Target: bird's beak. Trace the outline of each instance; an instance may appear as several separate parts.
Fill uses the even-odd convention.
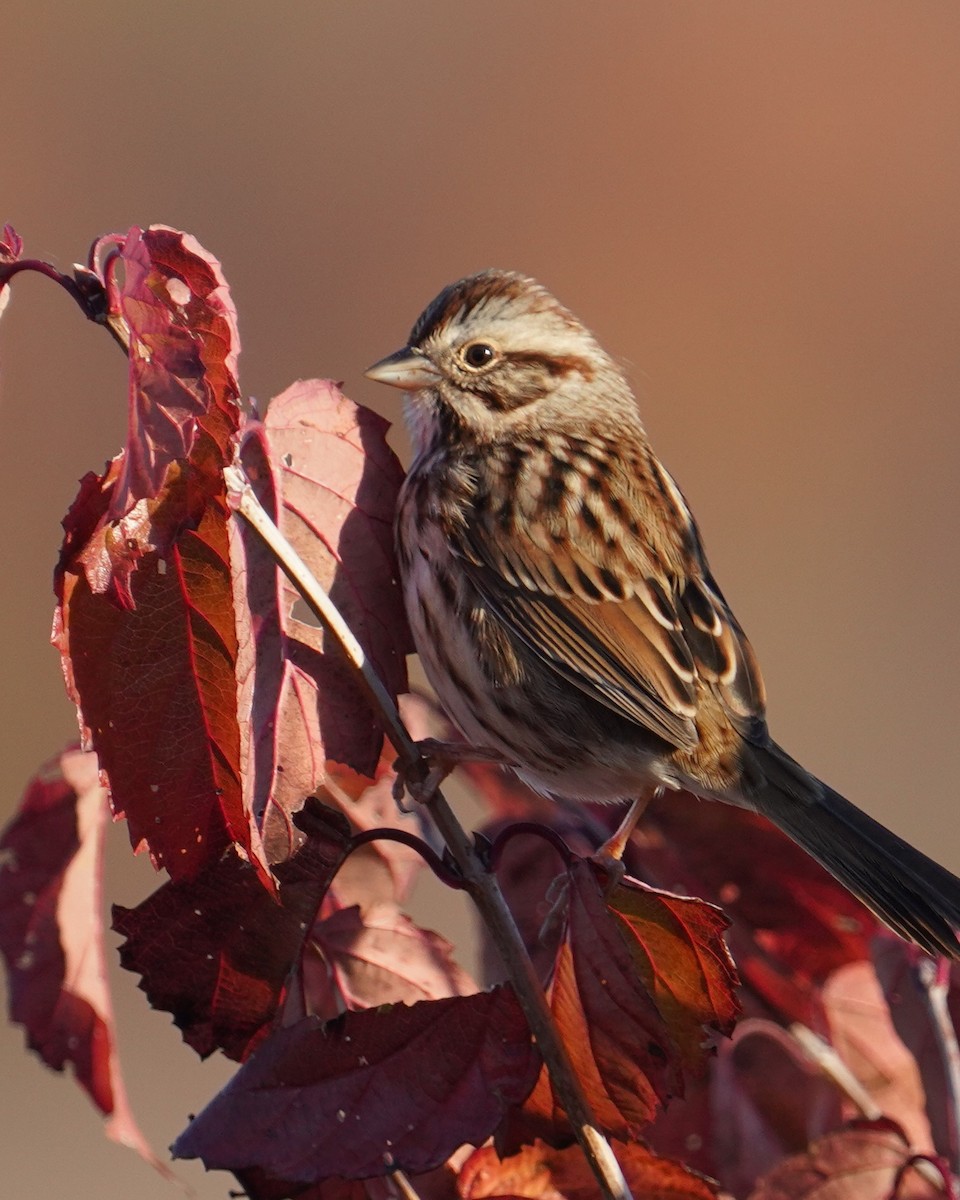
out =
[[[377,382],[387,384],[408,391],[415,391],[432,385],[439,381],[440,373],[425,355],[409,347],[404,348],[382,359],[365,371],[365,376]]]

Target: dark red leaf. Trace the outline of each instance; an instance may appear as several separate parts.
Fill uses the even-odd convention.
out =
[[[599,1194],[598,1185],[578,1145],[556,1150],[538,1141],[508,1159],[500,1159],[492,1147],[483,1147],[473,1152],[460,1171],[458,1186],[462,1200],[485,1200],[489,1198],[515,1196],[538,1200],[594,1200]],[[637,1143],[626,1144],[614,1141],[611,1145],[633,1195],[648,1200],[714,1200],[717,1194],[716,1186],[678,1162],[659,1157]]]
[[[599,1126],[609,1136],[630,1139],[647,1123],[670,1096],[682,1095],[681,1052],[649,993],[627,945],[619,919],[607,909],[593,866],[585,860],[576,860],[568,868],[565,884],[566,932],[558,954],[550,995],[551,1010]],[[521,1115],[512,1118],[503,1135],[503,1147],[510,1151],[534,1134],[552,1141],[570,1135],[561,1107],[544,1070]]]
[[[301,1184],[273,1179],[260,1170],[252,1168],[234,1173],[249,1200],[337,1200],[370,1200],[366,1181],[333,1178],[314,1184]],[[386,1197],[382,1200],[394,1200],[394,1196]]]
[[[521,1103],[533,1083],[540,1063],[522,1013],[509,986],[487,993],[347,1014],[325,1025],[313,1017],[275,1032],[178,1139],[173,1148],[176,1157],[201,1157],[207,1167],[235,1170],[256,1167],[275,1179],[312,1183],[335,1175],[356,1179],[397,1169],[418,1173],[439,1166],[461,1143],[482,1143],[501,1120],[505,1106]]]
[[[242,796],[236,673],[237,638],[222,468],[232,457],[232,440],[239,421],[233,368],[237,348],[231,309],[217,264],[190,239],[166,229],[133,231],[123,245],[128,262],[123,288],[112,300],[131,323],[131,373],[134,391],[127,448],[99,479],[88,475],[64,523],[66,536],[56,577],[59,604],[56,633],[68,685],[109,780],[114,811],[127,817],[134,847],[148,846],[155,861],[177,878],[191,877],[235,841],[254,862],[260,858]]]
[[[403,1194],[391,1175],[361,1180],[349,1180],[333,1177],[314,1184],[305,1184],[276,1180],[255,1168],[235,1172],[237,1178],[250,1200],[377,1200],[396,1200]],[[458,1200],[454,1171],[448,1162],[434,1171],[412,1177],[409,1181],[418,1200]]]
[[[398,585],[391,526],[403,470],[384,439],[388,424],[377,415],[352,403],[330,382],[313,380],[296,383],[271,402],[265,421],[247,423],[240,456],[262,502],[340,610],[394,697],[406,688],[405,657],[411,646]],[[253,719],[242,728],[251,807],[260,823],[269,861],[280,861],[291,853],[297,840],[289,819],[308,795],[324,783],[327,760],[345,764],[361,774],[371,775],[381,754],[382,731],[341,651],[311,618],[259,538],[241,526],[234,541],[234,554],[247,565],[240,583],[252,620],[241,628],[240,705]]]
[[[55,1071],[71,1067],[78,1082],[108,1119],[105,1132],[113,1139],[132,1148],[159,1169],[168,1173],[148,1146],[128,1107],[114,1041],[114,1020],[105,966],[101,907],[102,841],[108,814],[106,794],[99,784],[96,757],[73,749],[47,764],[29,785],[16,814],[0,838],[0,946],[8,971],[11,1020],[24,1026],[30,1047]]]
[[[120,947],[121,965],[143,976],[140,984],[154,1008],[171,1012],[187,1043],[204,1057],[219,1048],[232,1058],[244,1059],[278,1020],[292,970],[296,967],[323,895],[343,858],[347,847],[346,827],[330,819],[339,815],[314,806],[302,817],[310,832],[298,855],[282,866],[279,901],[264,889],[253,867],[231,850],[192,880],[167,882],[134,910],[114,906],[114,928],[127,939]]]
[[[761,1180],[752,1194],[751,1200],[884,1200],[895,1197],[905,1200],[917,1200],[952,1194],[952,1186],[947,1178],[941,1178],[942,1188],[919,1174],[916,1165],[910,1165],[915,1158],[906,1141],[890,1122],[865,1123],[827,1135],[813,1144],[807,1152],[787,1159]]]

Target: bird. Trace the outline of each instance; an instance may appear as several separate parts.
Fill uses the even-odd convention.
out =
[[[446,286],[420,314],[404,346],[367,369],[368,378],[400,389],[414,457],[398,497],[395,541],[405,607],[422,666],[442,706],[468,743],[499,759],[539,792],[575,801],[632,803],[614,852],[618,854],[651,796],[681,789],[763,815],[794,840],[891,929],[929,953],[960,960],[960,880],[811,774],[774,741],[767,728],[765,687],[754,651],[710,571],[699,528],[679,487],[653,451],[626,375],[588,329],[544,287],[521,273],[490,269]]]

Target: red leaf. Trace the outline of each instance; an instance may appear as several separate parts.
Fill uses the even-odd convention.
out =
[[[608,893],[608,905],[621,918],[621,930],[637,968],[680,1050],[684,1070],[692,1075],[702,1074],[706,1064],[704,1048],[707,1029],[730,1036],[740,1010],[736,995],[737,975],[722,935],[730,923],[718,909],[699,900],[677,896],[650,888],[633,879],[624,878]]]
[[[234,841],[256,862],[260,859],[241,794],[236,671],[237,641],[222,468],[232,455],[232,440],[239,418],[233,372],[236,350],[232,313],[216,263],[189,239],[171,230],[132,230],[123,248],[128,260],[123,292],[113,299],[131,321],[131,369],[135,390],[127,448],[100,479],[88,475],[64,523],[66,534],[56,578],[59,606],[55,633],[69,686],[110,783],[114,811],[127,817],[134,847],[148,846],[154,860],[177,878],[193,877]],[[190,459],[172,457],[183,450]]]
[[[538,1140],[512,1157],[501,1160],[491,1146],[474,1151],[461,1169],[458,1184],[461,1200],[486,1200],[493,1197],[519,1196],[535,1200],[593,1200],[598,1194],[598,1185],[578,1145],[555,1151]],[[718,1191],[713,1184],[678,1162],[656,1156],[640,1144],[614,1141],[613,1150],[633,1194],[646,1200],[714,1200]]]
[[[608,911],[593,868],[586,860],[575,860],[568,869],[566,881],[566,933],[558,955],[550,996],[551,1010],[600,1128],[611,1137],[633,1138],[670,1096],[682,1094],[681,1053],[650,995],[625,940],[620,921]],[[544,1071],[523,1111],[505,1130],[504,1145],[510,1150],[533,1133],[552,1141],[569,1134],[561,1106]]]
[[[121,965],[142,975],[141,985],[154,1008],[171,1012],[186,1041],[204,1058],[218,1048],[233,1058],[244,1059],[278,1020],[291,973],[297,965],[322,897],[342,860],[346,849],[346,828],[330,820],[337,815],[316,807],[306,810],[302,819],[311,832],[297,856],[282,866],[279,901],[266,892],[252,867],[233,852],[206,867],[196,879],[165,884],[133,910],[114,906],[114,928],[127,939],[120,948]]]
[[[264,423],[248,422],[240,456],[261,500],[338,607],[394,697],[406,688],[405,657],[411,646],[398,586],[393,551],[392,521],[403,470],[384,439],[388,424],[379,416],[350,402],[329,382],[315,380],[296,383],[271,402]],[[239,528],[233,551],[246,568],[237,584],[252,613],[252,624],[241,629],[241,710],[252,715],[242,723],[251,807],[260,823],[270,862],[288,857],[296,843],[289,816],[324,782],[327,759],[346,764],[363,775],[372,774],[380,754],[383,733],[338,646],[331,649],[327,633],[298,616],[302,603],[256,535]]]
[[[357,1179],[398,1169],[419,1173],[440,1165],[462,1143],[480,1144],[500,1122],[505,1106],[520,1103],[531,1087],[540,1063],[522,1013],[509,986],[486,993],[347,1014],[326,1026],[313,1017],[275,1032],[178,1139],[173,1148],[176,1157],[201,1157],[207,1167],[240,1170],[256,1166],[275,1179],[312,1183],[334,1175]]]
[[[105,1131],[113,1139],[132,1148],[163,1173],[170,1174],[149,1148],[128,1107],[114,1041],[114,1020],[104,958],[101,911],[102,842],[108,812],[105,793],[99,785],[95,756],[72,749],[46,765],[29,785],[17,813],[0,838],[0,945],[8,970],[11,1020],[24,1026],[30,1047],[55,1071],[71,1065],[76,1078],[108,1120]]]
[[[825,1136],[813,1144],[807,1152],[785,1160],[760,1182],[752,1194],[751,1200],[886,1200],[893,1197],[916,1200],[954,1194],[948,1178],[943,1179],[943,1189],[918,1174],[916,1165],[908,1166],[915,1157],[904,1139],[888,1121],[872,1124],[866,1123]]]
[[[129,336],[129,407],[127,440],[119,478],[111,496],[110,519],[124,518],[135,504],[159,495],[171,464],[192,457],[201,423],[220,432],[221,451],[226,447],[222,435],[233,433],[238,425],[236,367],[239,343],[235,309],[219,263],[191,236],[160,225],[144,230],[133,227],[121,241],[122,285],[118,290],[111,275],[108,296],[111,310],[123,316]]]

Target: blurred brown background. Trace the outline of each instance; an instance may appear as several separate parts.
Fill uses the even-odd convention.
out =
[[[487,264],[519,268],[542,279],[630,365],[655,443],[698,511],[718,577],[762,656],[776,735],[814,770],[956,870],[960,865],[956,804],[960,563],[956,450],[960,425],[960,7],[946,3],[867,0],[702,4],[646,0],[623,4],[414,1],[402,3],[8,3],[1,80],[0,219],[15,223],[32,254],[69,265],[98,233],[159,220],[191,231],[222,260],[241,312],[243,387],[263,401],[296,377],[321,374],[344,380],[349,395],[385,410],[393,399],[361,377],[364,366],[401,344],[420,307],[447,281]],[[3,439],[1,808],[12,808],[29,773],[76,730],[48,641],[59,524],[80,475],[117,451],[124,426],[124,364],[108,337],[83,321],[62,293],[37,278],[20,278],[0,330]],[[177,1194],[130,1154],[105,1143],[86,1099],[25,1055],[19,1031],[0,1030],[0,1158],[4,1196],[158,1200]],[[160,1151],[229,1074],[223,1061],[199,1065],[163,1014],[149,1013],[131,978],[117,975],[122,1045],[134,1108]],[[131,861],[118,828],[108,897],[130,904],[154,884],[148,863]],[[223,1197],[232,1180],[183,1167],[201,1197]]]

